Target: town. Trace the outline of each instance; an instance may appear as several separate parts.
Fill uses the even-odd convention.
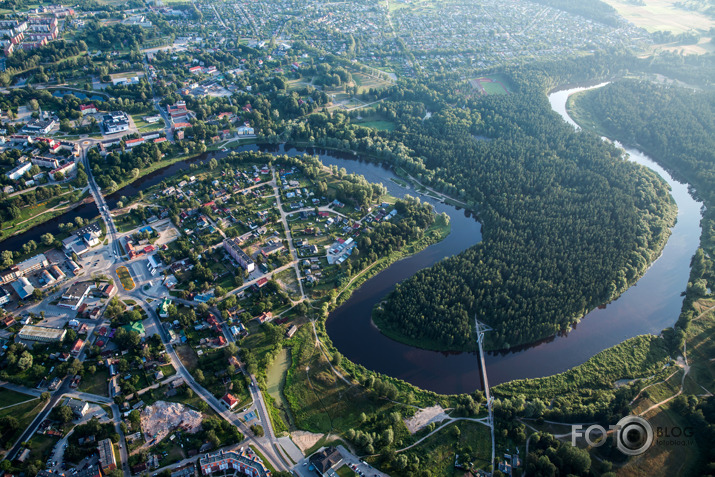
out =
[[[495,140],[501,112],[468,114],[475,98],[509,97],[520,87],[505,69],[608,52],[648,52],[655,36],[620,17],[602,22],[546,1],[389,0],[325,3],[302,0],[86,2],[70,5],[21,2],[0,4],[0,244],[0,465],[5,475],[98,477],[140,475],[183,477],[199,475],[300,476],[523,475],[528,429],[544,429],[545,403],[527,404],[530,424],[517,419],[497,428],[484,363],[479,321],[475,324],[485,387],[460,394],[438,394],[346,359],[331,342],[326,326],[327,317],[383,271],[449,237],[452,217],[469,218],[475,231],[454,255],[481,240],[481,207],[467,186],[444,180],[456,171],[423,159],[439,150],[422,137],[463,133],[476,150]],[[384,295],[426,266],[442,263],[446,284],[456,273],[444,252],[404,271]],[[399,89],[441,81],[445,96]],[[493,283],[515,279],[500,268]],[[514,408],[524,409],[523,394],[512,396]],[[514,414],[508,397],[500,411]],[[446,105],[455,108],[446,115],[435,112]]]

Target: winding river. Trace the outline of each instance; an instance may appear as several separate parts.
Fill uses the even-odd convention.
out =
[[[685,290],[688,281],[690,260],[698,246],[700,234],[701,204],[691,197],[685,184],[677,182],[662,168],[640,151],[626,147],[631,160],[653,170],[667,181],[678,206],[677,222],[661,256],[654,262],[643,277],[616,300],[603,308],[593,310],[573,329],[562,336],[556,336],[531,345],[502,352],[491,353],[485,361],[491,385],[517,379],[545,376],[561,372],[582,363],[595,354],[633,336],[649,333],[656,334],[676,321],[682,305],[681,292]],[[330,315],[326,324],[328,333],[336,347],[349,359],[370,369],[405,380],[422,388],[441,393],[457,393],[470,392],[481,386],[475,353],[445,353],[423,350],[392,341],[381,334],[372,324],[370,318],[373,307],[402,280],[418,269],[431,265],[444,256],[457,253],[480,240],[472,221],[465,221],[462,212],[440,203],[436,210],[447,212],[452,219],[452,233],[447,239],[395,264],[366,282],[352,297]],[[571,94],[589,88],[574,88],[553,93],[548,97],[552,108],[567,122],[578,128],[567,114],[566,101]],[[373,180],[371,172],[378,172],[383,183],[388,183],[392,173],[369,164],[341,161],[337,164],[350,172],[360,173]],[[391,183],[390,192],[394,194],[396,185]],[[458,240],[459,246],[451,245]]]
[[[401,186],[392,179],[397,179],[391,171],[373,163],[356,160],[358,156],[337,154],[313,149],[306,150],[280,146],[245,146],[237,151],[257,150],[294,156],[305,153],[318,154],[325,165],[334,165],[365,176],[368,181],[383,183],[391,194],[399,197],[409,194],[418,196],[434,205],[437,213],[446,212],[451,218],[452,232],[446,239],[392,265],[365,283],[341,306],[328,317],[326,328],[334,344],[347,358],[370,369],[405,380],[422,388],[441,393],[457,393],[470,392],[481,387],[475,353],[446,353],[423,350],[393,341],[381,334],[371,323],[372,309],[401,281],[413,275],[419,270],[473,246],[481,240],[481,226],[470,214]],[[676,322],[682,303],[681,293],[687,285],[690,260],[698,246],[700,233],[701,205],[690,196],[686,185],[675,181],[668,173],[639,151],[626,148],[631,160],[653,170],[667,181],[678,206],[678,217],[670,238],[661,255],[638,282],[605,308],[593,310],[570,332],[525,347],[490,354],[486,361],[490,383],[495,384],[521,378],[539,377],[561,372],[581,363],[600,351],[639,334],[658,332]],[[90,218],[97,215],[96,205],[89,203],[81,206],[55,219],[2,242],[0,248],[13,250],[47,232],[57,233],[59,223],[73,220],[75,216]],[[107,197],[108,205],[113,208],[122,195],[131,196],[186,168],[189,162],[207,159],[210,155],[204,154],[198,158],[180,162],[154,172]],[[548,97],[552,107],[566,121],[578,128],[566,112],[567,96],[587,88],[574,88],[553,93]],[[223,157],[226,153],[215,153],[215,157]]]

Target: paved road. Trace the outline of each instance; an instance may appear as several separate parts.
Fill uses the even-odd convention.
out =
[[[57,403],[70,388],[70,380],[65,378],[57,390],[52,395],[45,405],[32,422],[25,430],[10,450],[6,455],[5,458],[9,460],[14,460],[22,446],[21,443],[29,440],[36,431],[39,426],[48,416],[50,412]]]
[[[298,256],[293,244],[291,233],[287,221],[286,212],[284,212],[281,202],[280,193],[277,184],[275,168],[272,166],[271,170],[272,176],[271,186],[273,187],[276,199],[276,206],[279,211],[289,249],[293,262],[294,269],[296,274],[298,284],[300,290],[301,300],[305,299],[305,295],[301,278],[300,269],[298,265]]]
[[[152,306],[146,304],[137,294],[133,294],[132,298],[138,298],[138,302],[147,313],[150,319],[154,320],[156,328],[159,330],[159,336],[166,348],[166,350],[171,359],[171,363],[177,371],[177,374],[182,377],[192,390],[199,396],[218,414],[229,422],[237,427],[248,439],[269,461],[277,470],[287,470],[289,465],[283,461],[283,457],[280,453],[276,453],[272,447],[267,447],[265,440],[256,438],[245,423],[240,420],[239,416],[229,411],[218,399],[197,383],[193,377],[183,364],[169,340],[166,332],[162,325],[156,312]]]
[[[110,266],[116,261],[123,261],[122,252],[117,239],[117,230],[107,206],[106,202],[93,176],[87,155],[87,149],[95,144],[95,141],[89,140],[82,140],[82,148],[83,160],[86,172],[88,176],[88,180],[90,191],[100,212],[101,217],[105,223],[107,228],[107,237],[109,240],[109,246],[114,255],[114,260],[111,261]]]

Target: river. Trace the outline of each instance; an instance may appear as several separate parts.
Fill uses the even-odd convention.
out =
[[[585,361],[594,355],[631,337],[646,333],[657,334],[665,327],[672,326],[679,316],[682,303],[681,292],[685,290],[688,281],[690,260],[698,246],[700,234],[701,204],[691,197],[685,184],[677,182],[662,168],[640,151],[626,147],[631,160],[653,170],[667,181],[678,206],[677,222],[661,256],[653,263],[644,276],[617,299],[604,308],[593,310],[575,327],[566,334],[549,338],[538,343],[508,351],[491,353],[487,356],[486,363],[489,380],[492,385],[516,379],[546,376],[565,371]],[[420,268],[429,266],[446,255],[461,252],[471,242],[476,243],[473,225],[460,219],[461,212],[440,203],[437,211],[446,211],[452,218],[452,232],[446,240],[395,264],[366,282],[352,297],[330,315],[326,324],[327,331],[336,347],[349,359],[370,369],[405,380],[422,388],[441,393],[464,393],[481,387],[475,353],[443,353],[423,350],[395,342],[382,335],[370,322],[372,309],[396,284]],[[554,93],[548,97],[552,108],[571,124],[576,126],[566,112],[567,96],[585,88],[575,88]],[[369,165],[352,162],[340,161],[339,165],[349,171],[367,175],[372,171]],[[385,184],[391,175],[389,171],[376,168]],[[450,244],[458,240],[459,248]],[[395,194],[395,183],[390,192]]]
[[[382,182],[391,194],[399,197],[409,194],[418,196],[434,205],[437,212],[446,212],[451,218],[452,232],[446,239],[392,265],[365,283],[341,306],[328,316],[326,328],[335,346],[349,359],[370,369],[405,380],[422,388],[441,393],[461,393],[480,388],[477,356],[473,353],[446,353],[423,350],[393,341],[381,334],[371,323],[372,309],[401,281],[413,275],[419,270],[477,244],[481,239],[481,226],[469,213],[423,196],[392,181],[396,176],[389,170],[373,163],[360,161],[358,156],[344,155],[311,149],[306,150],[280,146],[246,146],[236,151],[261,151],[295,156],[307,152],[319,155],[324,164],[344,167],[347,171],[364,175],[369,182]],[[595,354],[628,338],[645,333],[657,333],[677,320],[682,302],[680,294],[687,286],[690,259],[699,245],[701,205],[690,196],[686,185],[675,181],[668,173],[639,151],[627,148],[630,159],[655,171],[667,181],[678,206],[678,218],[669,240],[661,255],[638,282],[605,308],[592,311],[568,334],[551,338],[523,348],[489,354],[486,361],[490,383],[495,384],[521,378],[545,376],[564,371],[583,362]],[[187,168],[189,163],[227,155],[221,152],[203,155],[193,160],[182,161],[149,174],[107,197],[108,204],[112,209],[122,195],[131,196],[161,182],[165,178]],[[2,249],[16,250],[30,239],[39,240],[39,236],[47,232],[58,233],[58,223],[72,221],[77,215],[87,219],[99,215],[93,202],[79,207],[56,219],[2,242]],[[569,95],[585,88],[576,88],[552,93],[549,98],[552,108],[571,124],[577,127],[566,112],[566,101]]]

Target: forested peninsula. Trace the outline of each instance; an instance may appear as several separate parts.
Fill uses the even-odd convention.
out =
[[[660,85],[645,81],[621,80],[597,89],[575,95],[569,105],[570,111],[577,121],[626,144],[637,146],[671,172],[673,176],[691,185],[693,192],[703,200],[705,207],[702,223],[701,245],[692,260],[690,277],[680,318],[672,331],[673,349],[681,349],[691,319],[699,313],[692,304],[706,295],[715,282],[715,264],[712,258],[715,254],[715,135],[715,94],[707,91],[698,91],[681,87]]]
[[[617,297],[640,277],[665,244],[677,210],[666,185],[655,173],[625,160],[618,149],[590,133],[577,133],[551,111],[542,86],[532,78],[512,76],[517,93],[504,96],[465,95],[464,84],[442,82],[429,87],[415,83],[396,86],[386,91],[378,112],[397,124],[393,131],[374,135],[346,125],[341,115],[312,114],[305,129],[291,131],[293,140],[309,139],[314,144],[349,148],[377,156],[440,190],[476,206],[484,226],[484,242],[417,274],[399,285],[373,318],[382,332],[395,339],[432,350],[461,350],[473,348],[474,316],[494,327],[488,346],[496,350],[535,341],[568,328],[588,311]]]

